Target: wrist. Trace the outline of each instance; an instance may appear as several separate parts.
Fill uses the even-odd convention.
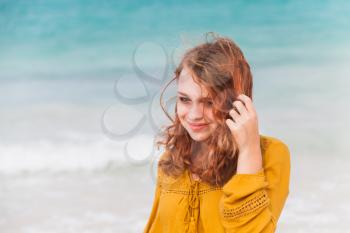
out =
[[[256,154],[260,154],[261,156],[261,150],[260,145],[258,146],[254,146],[246,147],[243,149],[239,150],[239,156],[250,156]]]
[[[261,170],[263,166],[262,163],[263,165],[261,150],[260,148],[252,148],[245,150],[239,152],[237,170],[237,174],[254,174]]]

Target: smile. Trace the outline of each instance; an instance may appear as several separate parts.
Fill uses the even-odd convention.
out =
[[[207,127],[209,125],[207,124],[194,124],[188,123],[192,130],[197,131],[201,130]]]

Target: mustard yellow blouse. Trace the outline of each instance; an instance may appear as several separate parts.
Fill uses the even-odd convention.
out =
[[[261,148],[263,159],[263,168],[258,172],[254,174],[235,174],[223,187],[216,187],[200,181],[194,181],[187,169],[179,178],[173,178],[166,175],[158,168],[157,182],[155,192],[152,210],[145,228],[144,233],[235,233],[268,233],[275,232],[278,220],[289,193],[290,167],[290,154],[287,145],[278,139],[266,136],[260,135]],[[161,157],[166,156],[166,151]]]

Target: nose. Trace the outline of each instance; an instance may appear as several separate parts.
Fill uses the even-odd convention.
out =
[[[190,121],[194,121],[202,119],[204,114],[204,110],[202,104],[193,104],[190,109],[188,113],[188,117]]]

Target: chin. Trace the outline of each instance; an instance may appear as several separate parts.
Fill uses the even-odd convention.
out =
[[[202,141],[204,141],[208,139],[209,137],[210,136],[206,134],[190,133],[189,133],[192,139],[199,142]]]

